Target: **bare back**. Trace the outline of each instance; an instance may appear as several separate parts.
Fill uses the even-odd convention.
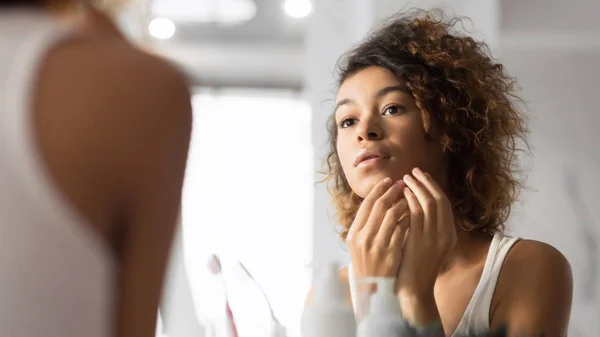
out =
[[[118,36],[74,36],[58,42],[44,54],[35,73],[30,104],[33,141],[50,184],[56,187],[81,221],[79,225],[85,227],[101,240],[116,262],[115,272],[111,275],[113,293],[104,294],[111,299],[112,308],[109,312],[110,335],[123,336],[153,336],[162,283],[173,232],[178,214],[191,127],[190,95],[185,81],[179,73],[165,62],[137,50]],[[69,281],[63,285],[68,289]]]

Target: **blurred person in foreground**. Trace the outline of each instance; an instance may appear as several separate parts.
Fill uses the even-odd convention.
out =
[[[139,50],[125,40],[102,9],[87,1],[33,0],[0,0],[0,215],[0,335],[14,337],[63,337],[154,336],[158,305],[171,241],[178,214],[191,128],[190,94],[185,80],[177,70],[162,60]],[[102,6],[116,7],[116,1],[102,1]]]
[[[417,330],[425,329],[439,336],[483,334],[503,328],[509,336],[525,335],[566,336],[572,301],[572,275],[569,263],[559,251],[547,244],[504,235],[504,227],[521,186],[516,154],[526,143],[527,130],[525,117],[517,108],[516,84],[503,67],[490,56],[486,46],[459,32],[461,20],[446,17],[442,11],[410,10],[391,18],[341,59],[336,105],[329,124],[330,152],[327,159],[330,188],[337,211],[342,238],[348,245],[352,263],[338,274],[348,286],[348,299],[356,308],[358,283],[365,277],[394,277],[403,317]],[[309,304],[315,292],[311,291],[306,299]]]

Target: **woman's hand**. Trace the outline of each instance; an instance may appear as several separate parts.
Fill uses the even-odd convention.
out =
[[[410,210],[410,227],[403,248],[403,257],[398,275],[398,294],[404,317],[416,327],[422,327],[439,320],[439,315],[434,298],[434,286],[439,272],[445,262],[448,255],[455,245],[457,237],[451,204],[443,191],[430,175],[416,168],[412,171],[414,176],[406,175],[403,179],[407,186],[403,191]]]
[[[401,217],[409,211],[407,201],[401,197],[405,186],[403,181],[393,182],[391,178],[386,178],[375,186],[361,204],[347,237],[354,273],[354,277],[358,280],[365,277],[395,277],[398,273],[401,259],[402,243],[407,229],[408,221],[400,221]]]

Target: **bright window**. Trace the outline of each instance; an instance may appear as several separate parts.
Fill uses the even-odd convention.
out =
[[[311,106],[292,92],[256,90],[218,90],[202,89],[193,96],[194,124],[183,198],[182,215],[185,261],[195,305],[200,320],[209,319],[215,326],[217,336],[221,336],[225,317],[223,291],[220,280],[208,272],[207,262],[211,252],[220,255],[233,312],[237,321],[240,337],[266,336],[270,318],[268,310],[257,288],[241,276],[235,264],[239,259],[264,288],[278,318],[286,327],[289,337],[299,336],[299,324],[304,297],[310,285],[310,270],[307,266],[312,258],[312,210],[314,179],[311,139]]]

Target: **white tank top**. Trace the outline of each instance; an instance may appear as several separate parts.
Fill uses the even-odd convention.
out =
[[[490,325],[489,319],[491,302],[499,275],[504,261],[509,251],[520,238],[505,236],[497,232],[493,238],[488,253],[482,275],[479,282],[460,322],[452,336],[464,336],[471,334],[485,332],[489,331]],[[351,263],[348,267],[348,274],[352,300],[353,305],[355,305],[355,284]]]
[[[101,238],[72,207],[50,178],[37,149],[37,141],[32,122],[32,103],[39,67],[50,49],[65,39],[75,37],[54,18],[44,12],[33,10],[0,9],[0,336],[21,337],[107,337],[113,335],[115,258]]]

